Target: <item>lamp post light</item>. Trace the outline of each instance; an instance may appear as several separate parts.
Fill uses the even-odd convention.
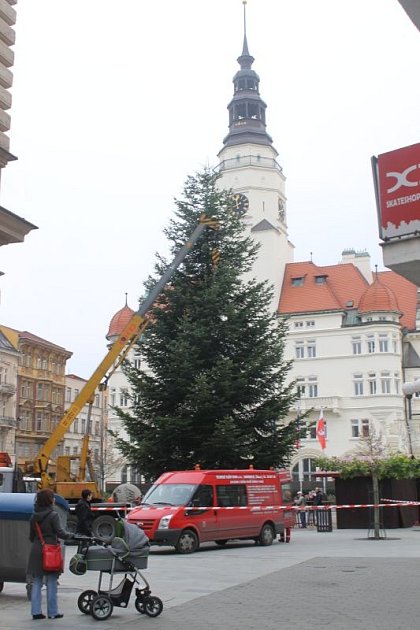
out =
[[[420,392],[420,379],[416,380],[417,381],[403,383],[402,387],[402,391],[405,397],[406,403],[406,409],[405,418],[408,438],[410,455],[413,459],[414,457],[411,435],[411,423],[413,414],[412,411],[412,398],[414,394]]]

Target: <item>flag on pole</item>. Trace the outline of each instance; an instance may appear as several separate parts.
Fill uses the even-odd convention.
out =
[[[319,419],[318,419],[316,427],[316,435],[323,451],[326,447],[326,440],[325,421],[323,411],[321,407],[320,414]]]

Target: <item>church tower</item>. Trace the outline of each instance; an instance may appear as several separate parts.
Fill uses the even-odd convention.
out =
[[[235,203],[239,211],[244,212],[244,220],[249,233],[260,245],[259,253],[253,269],[249,276],[261,281],[268,280],[275,290],[271,306],[273,311],[277,310],[284,273],[285,265],[293,260],[293,245],[288,241],[286,209],[285,178],[281,167],[276,160],[278,154],[272,143],[272,139],[266,130],[266,105],[259,93],[259,76],[252,68],[254,58],[249,54],[246,31],[246,0],[243,0],[244,10],[244,35],[242,52],[237,60],[240,67],[233,79],[234,95],[228,106],[229,118],[229,131],[223,142],[223,147],[218,155],[221,188],[233,190]]]

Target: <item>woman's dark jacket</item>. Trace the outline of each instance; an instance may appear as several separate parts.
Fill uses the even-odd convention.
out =
[[[35,526],[35,522],[39,523],[45,543],[50,544],[57,544],[59,538],[64,539],[69,539],[73,537],[73,534],[63,529],[60,522],[59,514],[50,506],[42,508],[35,506],[33,515],[31,516],[30,523],[29,539],[32,543],[29,555],[27,570],[27,574],[34,577],[39,577],[45,575],[42,566],[42,545]]]

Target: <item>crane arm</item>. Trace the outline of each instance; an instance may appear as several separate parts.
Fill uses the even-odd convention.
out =
[[[203,214],[200,218],[199,222],[192,234],[178,252],[159,280],[134,314],[95,371],[82,389],[70,407],[65,413],[50,437],[43,446],[36,457],[32,465],[32,471],[41,478],[39,486],[43,488],[50,487],[53,483],[48,473],[48,466],[51,455],[85,405],[94,396],[96,389],[128,344],[132,344],[147,325],[146,315],[188,253],[206,228],[218,229],[217,221]]]

